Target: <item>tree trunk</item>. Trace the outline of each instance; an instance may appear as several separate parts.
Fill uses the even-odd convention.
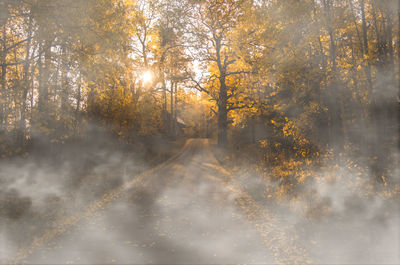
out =
[[[81,72],[79,71],[78,81],[77,92],[77,99],[76,97],[77,102],[75,112],[75,116],[74,125],[75,123],[74,130],[74,136],[77,137],[78,135],[78,128],[80,124],[81,120],[80,118],[80,114],[81,96],[82,81]]]
[[[363,41],[364,47],[363,51],[367,58],[363,58],[366,63],[365,71],[369,88],[369,96],[372,97],[373,89],[371,71],[370,61],[368,57],[369,57],[369,52],[367,32],[367,28],[365,14],[365,5],[364,0],[361,0],[361,9],[362,27]]]
[[[217,103],[218,107],[218,116],[217,114],[218,119],[217,123],[218,127],[218,146],[225,148],[227,145],[227,115],[228,111],[227,106],[227,102],[228,96],[227,98],[226,75],[226,65],[222,63],[221,54],[221,45],[222,35],[218,35],[215,33],[213,33],[216,53],[216,59],[219,71],[219,78],[220,86],[218,99]]]
[[[0,94],[0,131],[7,128],[7,120],[5,115],[6,109],[5,93],[6,93],[6,75],[7,67],[4,61],[3,60],[1,57],[0,62],[4,62],[2,65],[1,70],[2,70],[0,78],[1,87]]]
[[[28,22],[28,40],[26,45],[26,49],[25,60],[23,68],[23,83],[22,81],[23,88],[23,92],[21,105],[20,128],[19,127],[18,141],[20,146],[23,147],[25,146],[26,132],[26,114],[27,96],[29,89],[30,80],[29,79],[29,69],[30,65],[29,61],[30,57],[31,42],[32,30],[32,19],[31,15],[29,15]]]
[[[174,119],[175,123],[177,120],[177,100],[178,86],[178,82],[176,82],[175,85],[174,99],[175,103],[173,104],[175,104]]]
[[[388,9],[386,10],[387,22],[387,40],[389,52],[390,64],[392,78],[395,79],[395,71],[394,73],[395,65],[394,58],[393,39],[393,25],[391,15],[394,13],[390,12],[392,11]]]
[[[170,95],[170,116],[171,134],[173,136],[175,136],[175,128],[174,111],[174,96],[173,98],[174,92],[174,84],[176,84],[172,81],[171,80]]]
[[[39,103],[38,103],[41,114],[47,113],[46,109],[47,101],[48,103],[49,85],[49,80],[51,68],[51,47],[52,41],[47,39],[44,43],[44,68],[42,67],[41,58],[40,56],[39,59],[40,64],[39,67],[43,70],[40,70],[40,78],[39,93]]]
[[[6,74],[7,70],[6,59],[6,23],[4,23],[2,32],[3,36],[3,41],[2,39],[3,45],[2,50],[0,54],[0,63],[2,64],[1,71],[0,81],[1,85],[0,96],[0,131],[5,130],[7,126],[7,120],[5,115],[6,109],[5,92],[6,94]]]
[[[65,43],[62,48],[62,53],[61,58],[62,56],[61,75],[61,94],[60,92],[61,98],[61,107],[64,112],[68,112],[68,98],[69,92],[68,67],[68,63],[66,47],[65,48]],[[67,113],[62,113],[65,114],[61,116],[63,116]]]
[[[343,109],[342,102],[343,100],[341,91],[341,87],[339,81],[337,69],[336,54],[335,33],[331,23],[332,21],[331,17],[333,16],[331,8],[332,2],[330,1],[324,1],[324,11],[326,15],[327,21],[327,28],[330,40],[330,59],[332,66],[332,79],[331,83],[328,87],[328,99],[329,127],[329,140],[331,145],[340,152],[344,146],[343,131],[343,125],[342,120],[341,109]]]
[[[220,89],[219,93],[218,112],[218,145],[221,147],[226,147],[227,145],[227,91],[226,87],[225,78],[223,75],[220,79]]]

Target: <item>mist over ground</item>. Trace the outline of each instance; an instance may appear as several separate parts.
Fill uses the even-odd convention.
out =
[[[30,264],[37,263],[49,264],[74,262],[79,264],[110,262],[124,264],[133,260],[145,263],[161,264],[166,262],[192,264],[200,262],[204,264],[231,263],[275,263],[272,253],[275,242],[269,242],[252,222],[247,210],[250,206],[240,203],[244,191],[258,207],[256,219],[259,225],[266,223],[274,230],[284,231],[286,237],[297,242],[297,246],[307,250],[308,259],[314,263],[331,264],[333,260],[336,264],[397,264],[399,260],[399,206],[396,200],[388,200],[383,197],[360,194],[365,185],[354,172],[340,168],[333,172],[322,172],[323,180],[308,183],[301,193],[306,195],[296,200],[276,199],[277,184],[272,179],[265,189],[265,181],[251,173],[251,167],[232,174],[222,168],[207,148],[192,139],[192,144],[181,151],[164,168],[130,186],[119,196],[77,223],[67,227],[41,245],[35,247],[33,253],[17,261]],[[107,149],[103,146],[101,151],[87,149],[78,160],[63,158],[64,164],[55,167],[29,158],[10,160],[2,166],[7,174],[2,175],[2,217],[2,262],[6,262],[18,256],[18,251],[29,248],[35,237],[40,238],[46,231],[59,228],[65,218],[83,215],[90,202],[101,199],[103,194],[130,182],[135,177],[125,172],[143,172],[144,165],[139,162],[141,157],[132,152],[119,150],[114,146]],[[85,177],[81,176],[78,184],[71,183],[71,177],[80,163],[88,164],[81,158],[88,154],[100,162],[86,170]],[[271,218],[265,219],[258,215],[260,211],[267,211]],[[6,176],[20,174],[16,181]],[[335,176],[335,180],[327,181],[327,174]],[[217,149],[215,153],[220,157],[221,151]]]
[[[373,189],[368,180],[363,179],[364,176],[345,167],[337,167],[333,170],[321,172],[315,172],[316,175],[303,186],[297,196],[282,197],[279,182],[273,177],[268,178],[268,184],[265,184],[266,179],[256,173],[253,166],[247,168],[241,163],[239,169],[233,173],[237,186],[248,193],[260,206],[278,218],[280,227],[287,229],[288,233],[297,239],[299,244],[307,249],[314,264],[397,264],[400,260],[399,250],[400,244],[400,230],[399,226],[400,212],[398,198],[391,198],[391,194],[384,194],[377,196],[372,190],[368,191],[368,188]]]
[[[16,255],[18,250],[28,246],[46,231],[55,227],[65,218],[81,214],[88,205],[114,189],[119,187],[136,175],[167,159],[176,150],[180,148],[181,144],[157,137],[141,139],[142,144],[136,144],[135,146],[123,145],[108,133],[93,125],[91,132],[92,138],[83,141],[76,140],[65,146],[56,146],[56,153],[46,138],[34,140],[28,155],[3,159],[0,163],[1,170],[0,175],[0,208],[1,228],[2,235],[0,252],[1,262],[4,263]]]

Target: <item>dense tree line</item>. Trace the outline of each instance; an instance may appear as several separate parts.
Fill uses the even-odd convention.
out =
[[[0,52],[1,70],[0,111],[1,138],[0,144],[2,153],[20,153],[35,137],[43,137],[54,143],[64,143],[65,140],[84,136],[81,131],[91,122],[109,127],[115,134],[128,138],[134,135],[143,135],[169,133],[171,126],[165,120],[171,121],[174,115],[165,115],[167,107],[167,90],[173,98],[171,109],[177,100],[178,83],[183,81],[181,69],[187,60],[178,49],[179,29],[179,14],[171,16],[168,3],[124,1],[120,0],[82,1],[16,1],[1,0],[0,7],[1,47]],[[150,80],[143,79],[147,72]]]
[[[336,160],[344,153],[362,157],[378,181],[386,183],[393,162],[392,151],[398,140],[398,93],[400,46],[398,1],[392,0],[253,0],[162,1],[94,0],[0,0],[0,86],[0,149],[3,153],[21,151],[34,137],[46,135],[50,141],[61,143],[71,138],[82,136],[82,129],[91,121],[110,127],[115,134],[132,141],[136,135],[168,134],[176,135],[178,115],[194,120],[191,135],[211,135],[213,126],[217,128],[218,143],[224,147],[231,143],[255,146],[260,152],[260,160],[272,165],[278,161],[316,159],[321,153],[332,152]],[[194,111],[203,113],[195,116]]]
[[[239,32],[240,50],[256,74],[252,76],[252,82],[259,86],[268,96],[262,101],[258,101],[258,119],[266,117],[270,127],[276,127],[283,136],[280,141],[285,148],[294,149],[291,153],[301,157],[314,156],[319,152],[331,149],[337,158],[342,153],[365,159],[363,162],[370,168],[373,177],[382,182],[386,181],[389,165],[394,163],[392,155],[398,139],[398,131],[399,33],[398,29],[399,9],[397,1],[343,1],[326,0],[322,1],[267,1],[260,8],[252,7],[246,17],[243,30]],[[274,112],[276,119],[267,118]]]
[[[399,6],[397,1],[349,1],[321,0],[298,1],[292,0],[272,1],[220,1],[194,2],[192,7],[193,31],[200,46],[196,55],[204,63],[203,67],[208,73],[199,80],[192,79],[195,87],[209,95],[211,101],[215,101],[219,144],[225,146],[229,135],[227,128],[234,132],[233,139],[236,145],[258,147],[261,159],[268,165],[281,165],[283,161],[292,161],[286,167],[299,169],[309,159],[320,160],[320,153],[329,154],[330,160],[341,163],[344,157],[355,157],[371,171],[371,177],[384,184],[392,174],[396,160],[394,155],[398,141],[399,25]],[[296,178],[284,179],[292,184]]]

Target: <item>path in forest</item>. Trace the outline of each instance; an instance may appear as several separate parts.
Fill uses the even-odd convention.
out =
[[[261,264],[282,263],[299,264],[310,263],[305,250],[299,246],[294,239],[289,238],[289,232],[279,225],[279,221],[251,199],[251,196],[241,190],[227,171],[222,168],[214,156],[207,139],[190,139],[178,154],[169,160],[153,169],[135,177],[129,182],[107,194],[97,201],[89,205],[81,214],[67,218],[35,240],[29,248],[20,251],[14,262],[32,264],[36,263],[45,264],[107,264],[111,263],[122,264],[141,264],[145,263],[162,264],[229,264],[246,263]]]

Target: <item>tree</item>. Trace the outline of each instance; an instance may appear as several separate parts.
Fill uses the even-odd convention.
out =
[[[192,74],[192,79],[195,88],[210,95],[217,105],[218,135],[218,144],[222,147],[226,147],[227,143],[228,112],[234,109],[245,107],[239,106],[230,101],[238,88],[234,83],[230,84],[230,80],[247,72],[245,68],[239,67],[240,63],[240,59],[233,49],[234,44],[230,34],[236,26],[243,11],[244,1],[230,0],[222,1],[212,0],[210,1],[195,1],[191,2],[193,12],[191,15],[190,30],[188,33],[188,39],[192,38],[196,41],[193,44],[194,48],[190,50],[194,54],[192,58],[198,58],[201,63],[205,63],[208,68],[210,73],[199,82]]]

